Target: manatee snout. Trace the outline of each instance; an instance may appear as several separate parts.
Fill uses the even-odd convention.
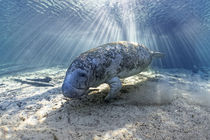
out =
[[[87,87],[87,78],[86,73],[83,72],[79,70],[77,70],[71,73],[66,75],[65,79],[62,86],[62,91],[64,96],[70,98],[78,98],[85,94],[86,94],[88,88]]]
[[[65,82],[62,86],[62,91],[64,96],[70,98],[78,98],[85,94],[86,91],[82,89],[79,89],[75,88],[70,84],[65,84]]]

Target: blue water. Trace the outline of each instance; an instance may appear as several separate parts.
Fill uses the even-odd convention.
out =
[[[118,0],[0,0],[0,67],[6,67],[18,65],[22,67],[30,65],[36,67],[43,66],[54,66],[59,65],[68,66],[74,58],[82,52],[108,42],[124,40],[137,42],[143,44],[152,50],[164,52],[167,56],[160,60],[155,60],[152,65],[163,68],[182,68],[189,69],[206,67],[210,67],[210,0]]]

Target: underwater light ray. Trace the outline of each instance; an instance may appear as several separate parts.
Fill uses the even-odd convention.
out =
[[[99,38],[99,36],[100,36],[104,33],[105,29],[105,28],[104,24],[105,25],[107,21],[106,18],[107,20],[107,16],[104,11],[103,16],[104,17],[100,18],[100,19],[97,23],[97,25],[94,30],[94,33],[91,35],[89,36],[93,39],[91,40],[98,40],[93,38]]]
[[[72,28],[70,25],[68,28],[68,23],[66,29],[64,27],[64,32],[61,34],[59,34],[59,38],[58,41],[59,39],[58,45],[60,44],[61,46],[60,42],[64,42],[63,43],[62,47],[58,47],[54,48],[60,51],[62,51],[64,49],[66,50],[65,54],[69,56],[69,53],[66,52],[71,52],[71,54],[75,54],[77,52],[77,48],[80,49],[82,48],[79,46],[78,45],[79,42],[85,41],[84,37],[85,39],[87,36],[87,34],[80,34],[80,32],[79,31],[84,27],[86,23],[83,23],[79,25],[73,29]],[[61,57],[62,56],[54,57],[54,60],[59,57],[60,60],[65,59],[65,55],[61,55],[63,56]],[[52,54],[53,52],[55,50],[52,50]],[[73,32],[70,31],[73,30]],[[83,45],[82,43],[81,47]]]
[[[127,34],[128,37],[128,40],[131,41],[138,42],[137,35],[137,31],[136,26],[133,15],[131,15],[131,17],[128,22],[127,29],[128,36]]]
[[[117,29],[115,22],[116,21],[112,21],[111,23],[110,21],[108,25],[107,23],[107,29],[105,33],[104,32],[104,37],[106,41],[107,39],[107,42],[112,42],[113,38],[116,38],[112,35],[115,35],[113,33],[115,32],[113,31]]]
[[[150,46],[154,49],[152,50],[160,50],[160,51],[164,50],[163,52],[165,53],[168,60],[168,62],[169,60],[172,66],[173,66],[175,62],[178,58],[176,54],[173,46],[173,42],[171,42],[170,36],[166,35],[163,35],[165,34],[159,36],[157,35],[156,34],[152,29],[151,31],[147,31],[149,35],[147,37],[147,42],[151,42],[152,43],[148,46]],[[156,26],[156,30],[160,30],[158,31],[161,32],[161,28],[157,27]],[[159,61],[161,64],[161,66],[163,66],[162,61],[164,61],[163,59]],[[153,36],[153,38],[150,37]],[[157,59],[156,62],[158,61]]]
[[[209,61],[210,59],[210,54],[209,56],[210,49],[209,45],[210,47],[210,45],[209,41],[208,41],[204,39],[206,38],[202,37],[204,35],[201,35],[196,43],[197,43],[197,47],[198,45],[197,49],[199,53],[198,56],[200,56],[202,61],[201,61],[204,66],[209,67],[210,65]],[[209,40],[210,40],[210,38],[208,39]],[[195,37],[196,39],[196,36]],[[204,50],[206,51],[203,51]]]
[[[188,68],[195,63],[193,59],[195,58],[200,61],[201,65],[209,65],[210,58],[208,55],[209,50],[208,43],[209,28],[208,24],[209,2],[203,1],[199,5],[198,1],[183,1],[179,0],[175,2],[166,0],[160,1],[126,0],[122,1],[118,0],[110,1],[103,0],[99,1],[92,0],[88,1],[64,1],[31,0],[19,2],[11,1],[5,6],[5,2],[1,2],[7,10],[0,10],[7,13],[7,17],[3,18],[0,22],[8,20],[8,22],[14,22],[14,24],[8,25],[8,35],[4,35],[5,41],[1,41],[1,52],[9,52],[3,55],[2,62],[10,61],[22,63],[27,59],[27,63],[33,62],[48,63],[66,63],[71,58],[79,53],[104,43],[116,40],[122,40],[135,41],[144,44],[148,47],[155,50],[164,51],[167,55],[166,59],[157,60],[155,64],[167,67],[183,67]],[[15,30],[10,37],[9,32],[14,28]],[[13,6],[19,7],[19,9],[13,10]],[[17,14],[10,16],[15,10]],[[178,51],[183,49],[183,53]],[[189,58],[189,62],[184,60]],[[44,52],[50,55],[46,56]],[[56,29],[54,31],[53,25]]]
[[[115,30],[115,28],[117,28],[114,24],[115,21],[114,21],[110,19],[109,20],[109,16],[106,12],[106,17],[105,15],[102,23],[102,25],[103,29],[99,31],[100,30],[97,30],[100,34],[94,37],[93,39],[96,38],[94,39],[98,41],[97,42],[102,44],[103,43],[107,42],[112,36],[111,37],[110,32]]]
[[[115,29],[115,31],[114,31],[114,36],[115,38],[112,39],[118,41],[122,40],[121,31],[120,28]],[[117,23],[116,23],[117,24]],[[117,25],[116,26],[117,26]]]
[[[110,24],[112,25],[110,26],[109,27],[105,36],[105,41],[106,39],[108,43],[109,42],[120,41],[121,40],[120,37],[118,37],[119,32],[118,34],[119,30],[117,23],[114,21],[113,20]]]
[[[135,0],[134,3],[129,1],[126,2],[131,5],[125,5],[121,6],[124,8],[121,10],[125,10],[121,13],[126,13],[124,12],[130,13],[125,15],[129,15],[129,17],[123,16],[124,17],[123,20],[124,24],[126,24],[126,31],[128,35],[127,34],[128,40],[129,41],[138,42],[137,32],[137,28],[135,19],[134,15],[135,17],[134,8],[133,10],[134,6]],[[127,11],[126,9],[131,9]]]
[[[75,35],[76,32],[80,30],[81,27],[82,27],[82,25],[77,28],[74,29],[73,30],[71,30],[72,33],[70,37]],[[54,53],[56,53],[56,51],[55,52],[51,45],[53,45],[52,42],[51,45],[49,44],[47,44],[51,46],[51,49],[48,50],[51,50],[52,53],[54,51]],[[55,50],[57,50],[57,48],[60,48],[60,47],[54,47],[55,48]],[[43,45],[42,50],[44,50],[45,48]],[[59,33],[59,36],[61,36],[61,32]],[[38,57],[40,55],[39,53],[37,54]],[[49,52],[50,52],[50,51],[47,52],[50,54]],[[63,29],[60,29],[60,30],[63,30]],[[69,44],[69,47],[71,44]],[[101,17],[103,17],[102,15]],[[38,51],[41,52],[41,51]],[[19,53],[22,54],[22,53]],[[83,25],[84,25],[84,24]],[[94,24],[93,24],[94,25]],[[57,40],[57,39],[56,39]],[[44,44],[43,44],[44,45]],[[55,46],[55,45],[54,45]],[[23,49],[24,50],[24,49]],[[35,58],[34,58],[35,59]],[[53,60],[52,61],[53,61]]]
[[[169,60],[167,61],[170,61],[172,66],[174,66],[176,61],[174,61],[178,59],[174,49],[173,48],[172,41],[171,43],[170,38],[167,37],[169,36],[164,36],[166,37],[161,38],[163,42],[162,44],[166,45],[164,46],[167,59]],[[175,57],[176,58],[173,57],[174,55]],[[157,40],[156,41],[157,43]]]
[[[75,54],[73,55],[72,55],[67,59],[71,61],[68,62],[71,62],[72,58],[73,58],[78,54],[76,53],[80,50],[88,50],[86,49],[90,48],[94,46],[90,46],[88,42],[87,44],[87,40],[91,41],[90,40],[91,36],[94,36],[91,34],[95,34],[93,35],[97,34],[95,32],[95,30],[98,30],[98,27],[99,29],[101,24],[99,23],[103,23],[102,19],[103,20],[104,13],[103,11],[99,11],[99,12],[96,17],[96,18],[91,24],[87,25],[85,25],[86,23],[83,24],[79,26],[79,28],[84,25],[88,27],[86,30],[87,34],[82,35],[79,39],[78,41],[77,39],[77,43],[74,43],[74,47],[75,46],[73,50],[71,48],[71,54]],[[64,55],[64,58],[70,55],[68,54],[67,53],[65,57]],[[84,47],[81,47],[82,46]]]
[[[85,42],[87,43],[85,43],[86,45],[87,46],[82,48],[81,47],[82,51],[84,51],[91,48],[95,47],[97,46],[92,46],[92,43],[97,44],[99,43],[97,43],[98,39],[98,35],[99,37],[102,33],[103,35],[104,27],[104,22],[106,22],[106,16],[104,12],[102,12],[102,16],[99,16],[99,18],[95,20],[95,23],[98,23],[96,24],[97,25],[93,24],[87,29],[88,33],[87,35],[89,36],[84,36],[83,39],[84,40],[80,43]]]
[[[56,56],[56,53],[58,53],[58,50],[62,48],[62,43],[60,42],[64,42],[61,40],[66,39],[61,37],[64,37],[66,34],[68,37],[68,31],[69,25],[67,24],[62,24],[62,26],[58,25],[56,25],[48,27],[49,28],[46,32],[46,34],[48,30],[52,30],[53,29],[58,32],[55,33],[57,34],[55,37],[54,35],[52,36],[51,34],[47,35],[44,34],[41,36],[40,37],[42,41],[43,42],[38,41],[36,45],[35,44],[33,48],[36,49],[36,46],[40,46],[40,48],[37,52],[36,56],[34,57],[32,61],[35,61],[37,57],[43,56],[43,59],[40,59],[43,60],[43,64],[44,63],[46,63],[44,57],[45,56],[47,56],[43,54],[48,54],[48,56]],[[42,63],[41,61],[38,62],[41,63]],[[60,36],[57,36],[58,34]],[[51,62],[49,61],[48,61],[49,63]],[[72,31],[74,31],[73,29]],[[53,63],[53,60],[52,61]]]
[[[205,65],[209,62],[205,61],[208,60],[205,58],[208,58],[208,54],[205,53],[209,51],[208,48],[208,47],[203,48],[203,46],[207,46],[206,45],[202,43],[205,42],[201,36],[202,36],[199,31],[200,31],[200,29],[190,28],[192,30],[184,30],[185,37],[187,41],[192,42],[193,46],[194,45],[193,49],[195,50],[196,56],[197,56],[200,64],[202,65],[202,62],[204,66]],[[199,33],[199,39],[197,36]],[[203,53],[203,50],[207,50],[205,51]],[[201,60],[203,60],[203,61],[199,61]],[[190,53],[189,55],[191,55]]]
[[[72,46],[73,44],[71,40],[75,39],[74,34],[75,36],[75,32],[77,32],[77,28],[72,28],[72,26],[67,23],[63,22],[66,23],[60,28],[59,24],[58,26],[56,26],[60,31],[55,33],[59,35],[59,36],[55,37],[57,38],[53,37],[52,40],[50,37],[50,42],[43,46],[43,50],[47,50],[45,52],[48,54],[52,56],[54,56],[51,61],[47,62],[49,63],[52,63],[59,60],[60,62],[63,58],[62,59],[63,55],[57,55],[55,54],[60,54],[64,53],[63,50],[65,50],[69,52],[68,50],[72,49]],[[55,27],[54,27],[50,27],[53,28],[55,29]],[[43,61],[43,63],[47,63],[45,62]],[[39,56],[38,54],[37,57]],[[44,54],[43,56],[45,56]],[[52,47],[49,47],[50,46]]]
[[[194,43],[193,44],[194,40],[192,40],[184,34],[181,36],[180,37],[180,41],[184,43],[183,44],[187,46],[185,52],[187,53],[185,53],[187,57],[191,59],[190,61],[192,61],[192,64],[195,65],[195,64],[200,65],[199,58],[197,56],[198,52],[194,49],[196,49],[196,47]]]
[[[108,14],[108,18],[107,20],[104,24],[105,29],[104,27],[105,32],[102,34],[101,35],[101,39],[98,40],[103,40],[103,38],[109,42],[117,41],[122,40],[122,35],[119,34],[122,33],[121,28],[114,17],[110,15],[110,12],[106,11],[107,16]],[[104,41],[103,43],[105,43]]]
[[[160,50],[159,50],[158,45],[157,39],[154,33],[151,31],[147,29],[148,30],[144,30],[143,35],[139,38],[143,38],[143,44],[144,44],[153,51],[160,51],[161,52],[165,54],[166,55],[164,51]],[[161,68],[162,66],[162,58],[161,60],[157,59],[153,61],[152,64],[158,63],[158,65],[159,63]]]
[[[100,44],[107,42],[108,38],[106,36],[110,35],[108,34],[110,29],[110,27],[111,29],[113,25],[110,25],[113,23],[109,20],[111,20],[110,17],[110,16],[104,9],[103,13],[103,17],[102,15],[98,21],[97,19],[97,24],[94,30],[94,32],[91,32],[90,36],[89,34],[89,39],[88,43],[89,42],[87,46],[89,46],[96,47],[92,44],[94,43],[95,44],[101,45]]]
[[[38,28],[43,28],[43,24],[44,26],[47,20],[45,20],[41,22],[35,26],[34,27],[34,28],[30,30],[31,31],[24,34],[22,33],[25,32],[27,28],[22,27],[24,28],[18,30],[12,37],[11,35],[11,39],[17,38],[21,38],[14,43],[16,44],[13,44],[13,49],[9,52],[8,52],[6,57],[5,58],[5,59],[9,59],[11,56],[15,56],[10,60],[14,61],[19,60],[24,53],[32,47],[31,44],[32,42],[36,43],[34,41],[38,38],[40,37],[38,36],[42,34],[42,32],[36,32],[36,30],[40,29]],[[8,44],[3,44],[6,46],[8,46]],[[8,42],[9,44],[12,42]],[[29,26],[24,26],[27,27]]]

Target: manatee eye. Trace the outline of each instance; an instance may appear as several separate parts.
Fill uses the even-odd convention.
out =
[[[79,76],[82,77],[86,77],[86,74],[84,73],[80,73]]]

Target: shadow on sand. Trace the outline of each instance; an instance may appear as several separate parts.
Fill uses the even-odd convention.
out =
[[[13,80],[22,84],[26,84],[38,87],[53,87],[54,85],[47,83],[49,82],[44,82],[40,80],[33,79],[30,81],[18,79],[15,79]]]

